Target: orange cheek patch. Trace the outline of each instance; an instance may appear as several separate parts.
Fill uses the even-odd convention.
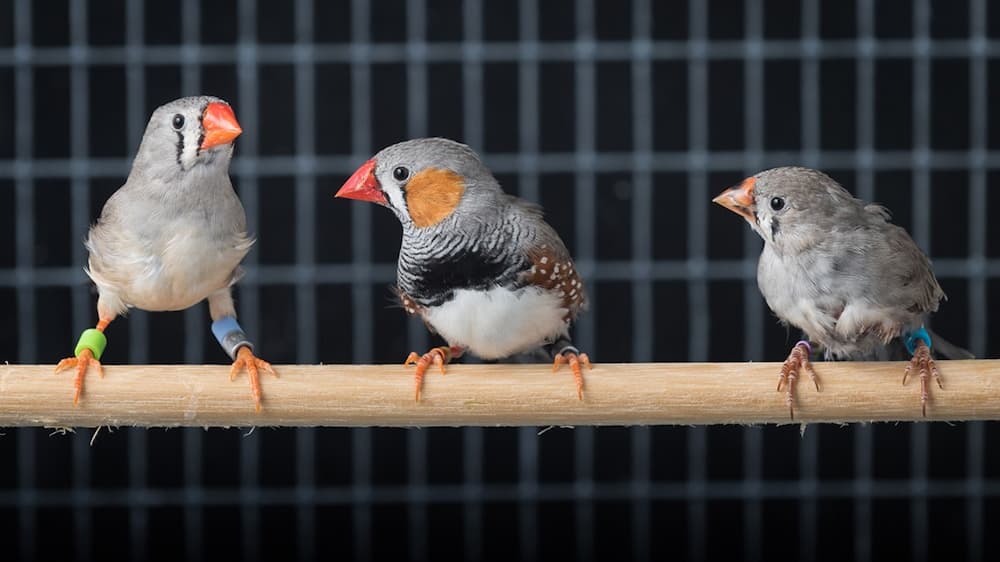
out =
[[[415,174],[406,186],[406,202],[410,217],[415,225],[420,228],[429,227],[437,224],[449,216],[457,206],[465,189],[464,183],[461,176],[449,170],[436,168],[430,168]]]

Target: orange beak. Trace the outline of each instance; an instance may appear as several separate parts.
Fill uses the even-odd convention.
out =
[[[204,150],[231,142],[243,132],[235,116],[233,110],[228,104],[220,102],[212,102],[207,107],[202,117],[202,126],[205,136],[199,149]]]
[[[334,196],[372,202],[382,205],[388,205],[388,201],[384,192],[380,187],[377,179],[374,174],[376,163],[375,159],[369,159],[357,169],[338,191]]]
[[[755,177],[749,177],[739,184],[728,189],[713,199],[713,202],[718,204],[742,216],[752,224],[756,223],[754,200],[754,195]]]

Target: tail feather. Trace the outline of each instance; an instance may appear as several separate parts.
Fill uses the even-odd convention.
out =
[[[974,359],[975,357],[971,352],[952,343],[946,340],[936,333],[929,329],[927,330],[932,339],[933,349],[937,354],[949,359],[957,360],[966,359]]]

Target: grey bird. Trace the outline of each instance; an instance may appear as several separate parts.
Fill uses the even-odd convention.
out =
[[[584,395],[581,365],[590,367],[589,357],[574,348],[569,336],[570,325],[587,304],[584,287],[566,247],[553,228],[543,220],[541,207],[504,193],[496,179],[474,151],[464,144],[439,137],[405,141],[385,148],[361,166],[337,192],[336,196],[373,202],[391,209],[402,225],[402,240],[397,269],[397,292],[402,306],[408,314],[420,316],[431,330],[441,335],[449,343],[421,355],[412,352],[404,364],[416,364],[416,400],[420,399],[423,376],[430,364],[437,364],[443,374],[446,363],[468,351],[484,359],[499,359],[544,348],[554,361],[554,371],[563,363],[568,363],[574,375],[579,399]]]
[[[901,359],[912,354],[902,381],[915,369],[921,379],[921,409],[926,416],[929,380],[932,376],[941,387],[940,373],[931,355],[932,340],[937,351],[948,358],[970,358],[971,354],[930,333],[923,324],[945,296],[935,277],[929,260],[904,229],[891,223],[888,209],[856,199],[833,179],[819,171],[801,167],[781,167],[760,172],[719,195],[713,201],[743,216],[764,241],[757,272],[758,286],[770,309],[782,322],[800,328],[810,340],[796,343],[780,372],[778,390],[785,386],[788,409],[793,416],[795,382],[800,369],[804,368],[820,390],[810,359],[812,341],[822,349],[826,359],[865,360]]]
[[[99,321],[95,329],[85,330],[73,356],[60,362],[55,371],[76,367],[74,403],[79,402],[87,366],[93,366],[104,376],[99,360],[107,341],[103,333],[108,324],[131,307],[152,311],[182,310],[207,299],[216,337],[233,359],[231,379],[245,366],[249,373],[253,398],[259,411],[261,398],[258,369],[274,374],[271,365],[253,355],[253,347],[237,324],[231,288],[243,274],[239,264],[254,242],[247,233],[245,212],[232,187],[228,171],[234,148],[233,141],[242,131],[229,104],[217,97],[202,96],[177,99],[156,109],[151,116],[126,182],[106,201],[98,221],[90,229],[85,244],[89,254],[87,273],[96,285],[99,294],[97,305]]]

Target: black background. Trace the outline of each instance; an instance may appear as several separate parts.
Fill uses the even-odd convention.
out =
[[[537,437],[539,486],[564,492],[534,504],[538,556],[617,558],[647,553],[656,559],[702,553],[713,559],[798,557],[843,560],[856,556],[855,468],[869,453],[858,446],[859,430],[873,435],[872,558],[997,556],[999,456],[992,447],[970,452],[968,424],[930,424],[927,442],[908,424],[863,428],[830,426],[765,428],[713,427],[705,430],[706,466],[696,474],[687,456],[700,451],[690,428],[651,428],[650,479],[666,491],[649,503],[651,539],[647,546],[633,541],[632,431],[624,428],[553,429]],[[9,431],[0,438],[0,542],[9,560],[33,552],[41,559],[114,558],[145,554],[164,559],[234,557],[289,559],[309,553],[342,557],[421,558],[417,544],[426,545],[426,558],[461,557],[476,550],[465,543],[461,495],[434,493],[465,482],[462,429],[373,430],[370,483],[400,500],[373,502],[370,545],[358,545],[356,500],[331,494],[313,497],[316,544],[301,545],[297,528],[302,512],[293,494],[267,495],[300,485],[295,453],[303,438],[290,429],[211,429],[203,433],[199,465],[184,448],[187,429],[102,432],[92,447],[81,446],[92,434],[50,435],[48,429]],[[749,9],[762,4],[764,39],[787,40],[788,55],[764,60],[763,145],[769,164],[800,162],[803,120],[818,119],[820,150],[852,152],[857,147],[857,66],[853,55],[820,59],[820,114],[807,116],[800,96],[802,4],[792,0],[714,1],[708,7],[709,42],[742,42]],[[632,357],[632,284],[616,280],[589,284],[597,303],[585,321],[593,324],[595,361],[688,361],[686,281],[654,281],[654,351],[651,357]],[[411,325],[389,301],[388,283],[373,284],[374,334],[351,333],[351,286],[317,284],[318,358],[323,363],[352,363],[352,338],[373,338],[373,362],[396,363],[408,353]],[[1000,73],[997,59],[988,56],[987,115],[971,115],[968,56],[932,58],[929,115],[931,151],[969,151],[971,125],[987,119],[987,149],[1000,145],[1000,125],[990,92]],[[482,557],[516,559],[526,552],[518,496],[521,460],[517,429],[485,429],[482,462],[484,483],[500,491],[483,505]],[[96,319],[71,317],[71,287],[36,288],[38,333],[19,333],[15,288],[0,286],[0,358],[17,363],[20,337],[35,342],[33,362],[54,363],[69,352],[78,332]],[[710,361],[781,360],[795,338],[765,313],[757,323],[766,336],[763,357],[749,357],[743,343],[744,298],[760,298],[739,280],[710,280]],[[914,147],[914,64],[907,51],[875,60],[874,149],[906,152]],[[136,132],[126,129],[127,67],[110,64],[89,67],[88,155],[100,159],[131,158]],[[935,260],[969,256],[970,166],[960,164],[931,171],[930,253]],[[708,156],[746,149],[745,61],[712,58],[708,67]],[[294,66],[279,61],[257,65],[260,116],[254,134],[260,156],[296,155]],[[33,156],[40,159],[70,158],[70,59],[65,64],[34,67]],[[35,268],[74,266],[73,249],[84,237],[71,223],[70,179],[59,177],[35,179]],[[539,148],[542,153],[571,153],[578,148],[575,63],[542,61],[539,70]],[[296,264],[295,178],[271,176],[259,179],[260,214],[250,217],[259,264]],[[317,155],[353,157],[350,64],[316,64],[315,142]],[[632,259],[632,173],[625,171],[596,173],[595,265]],[[686,151],[690,136],[689,63],[684,59],[652,61],[654,150]],[[596,151],[627,154],[633,148],[630,61],[596,63]],[[537,10],[540,42],[573,42],[577,7],[572,1],[519,2],[483,1],[483,42],[516,42],[522,39],[519,9]],[[484,65],[484,154],[519,151],[517,59]],[[688,258],[689,174],[657,172],[653,179],[653,259]],[[406,138],[408,85],[405,60],[372,66],[370,151]],[[264,357],[277,364],[303,362],[296,352],[297,325],[294,286],[261,287],[260,325],[246,326]],[[351,264],[351,204],[330,197],[351,170],[319,175],[313,205],[318,235],[314,260],[320,264]],[[136,438],[145,440],[148,468],[139,480],[159,498],[184,494],[194,471],[205,499],[201,536],[192,540],[183,524],[193,509],[173,500],[144,509],[144,534],[136,535],[134,504],[103,494],[140,487],[128,463]],[[427,134],[463,139],[462,64],[429,64]],[[351,429],[318,429],[304,437],[315,440],[315,485],[335,492],[356,486]],[[538,190],[550,220],[573,251],[578,225],[573,173],[542,173]],[[708,260],[733,260],[757,253],[742,220],[714,207],[708,210]],[[913,171],[905,166],[875,173],[876,199],[891,208],[896,223],[914,227]],[[969,345],[969,282],[955,277],[940,279],[949,299],[935,318],[935,329],[961,345]],[[184,361],[184,313],[149,314],[149,363]],[[124,1],[88,2],[87,45],[117,47],[128,39]],[[199,3],[201,44],[236,48],[239,32],[236,1]],[[819,38],[826,44],[856,44],[859,2],[819,1]],[[296,42],[294,2],[258,2],[255,38],[261,46]],[[69,45],[69,1],[35,3],[31,32],[36,48]],[[930,1],[932,42],[962,42],[970,36],[969,1]],[[348,2],[316,2],[313,24],[315,45],[347,45],[353,40]],[[368,33],[375,45],[407,42],[408,1],[374,1]],[[143,116],[182,93],[180,61],[144,66]],[[911,2],[875,2],[875,39],[909,45],[915,29]],[[426,0],[426,39],[461,48],[462,2]],[[167,46],[181,43],[181,3],[145,4],[144,43]],[[596,47],[632,38],[632,3],[596,1]],[[682,43],[689,38],[687,3],[653,1],[650,12],[652,39]],[[692,544],[693,478],[712,491],[760,485],[766,490],[756,507],[725,491],[708,495],[704,544]],[[14,64],[0,65],[0,165],[14,159]],[[0,269],[15,266],[15,185],[9,174],[0,177]],[[389,212],[372,212],[373,263],[392,266],[398,249],[400,228]],[[225,63],[201,67],[202,91],[228,99],[241,116],[237,65]],[[408,433],[424,432],[429,502],[409,501]],[[128,363],[132,314],[111,326],[105,363]],[[1000,280],[987,281],[987,358],[1000,354],[995,318],[1000,311]],[[26,489],[17,467],[30,461],[36,487],[54,499],[34,511],[17,510]],[[90,218],[121,183],[125,169],[90,181]],[[965,485],[971,473],[987,479],[981,519],[971,522]],[[0,50],[14,45],[13,2],[0,2]],[[754,170],[735,168],[707,174],[712,196]],[[581,478],[576,430],[593,437],[593,464]],[[800,450],[811,438],[818,452],[816,473],[803,480]],[[224,363],[228,359],[212,342],[205,311],[203,362]],[[815,545],[800,545],[802,516],[816,510]],[[763,442],[758,474],[748,474],[744,456],[752,440]],[[910,477],[923,474],[931,482],[953,483],[952,492],[928,494]],[[826,171],[853,190],[857,171],[847,165]],[[986,257],[1000,257],[997,225],[989,222]],[[1000,31],[1000,11],[989,5],[987,27],[990,42]],[[35,518],[36,543],[23,545],[24,516]],[[969,528],[986,529],[982,552],[967,543]],[[91,538],[80,540],[79,509],[88,511]],[[29,461],[17,456],[20,440],[32,440],[35,454]],[[913,509],[927,509],[929,529],[914,528]],[[519,192],[517,174],[497,174],[507,191]],[[913,467],[914,446],[926,446],[927,466]],[[577,516],[583,503],[592,507],[592,532]],[[247,477],[247,454],[259,455],[259,471]],[[581,535],[590,533],[594,550],[580,552]],[[594,498],[585,490],[596,483],[611,491]],[[1000,202],[995,187],[988,187],[987,208]],[[998,426],[985,424],[986,444],[993,442]],[[82,483],[73,463],[91,463]],[[988,186],[998,180],[991,152]],[[759,551],[747,530],[761,528]],[[808,486],[837,491],[812,496]]]

